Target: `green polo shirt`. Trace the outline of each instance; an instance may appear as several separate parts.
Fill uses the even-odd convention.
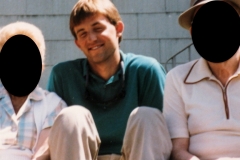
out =
[[[163,93],[165,81],[165,72],[162,66],[153,58],[137,55],[131,53],[125,54],[121,52],[122,59],[124,63],[125,82],[124,80],[125,97],[109,103],[101,103],[113,99],[121,92],[122,88],[123,77],[121,68],[108,80],[106,81],[102,79],[87,69],[89,69],[87,59],[78,59],[60,63],[53,67],[48,84],[48,90],[55,92],[70,106],[73,105],[81,105],[90,110],[94,119],[101,141],[99,155],[110,154],[120,154],[127,122],[129,116],[132,110],[138,106],[148,106],[156,108],[162,111],[163,103]],[[94,101],[86,99],[86,83],[88,83],[87,88],[89,94],[91,98],[94,98]],[[89,73],[88,80],[86,82],[87,73]]]

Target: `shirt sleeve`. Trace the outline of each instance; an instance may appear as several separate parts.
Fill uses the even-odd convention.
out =
[[[164,96],[164,107],[163,112],[170,134],[171,138],[188,138],[189,136],[188,128],[187,123],[187,115],[185,111],[184,103],[182,99],[181,92],[178,90],[183,86],[179,83],[182,83],[178,79],[178,77],[174,77],[174,76],[172,72],[167,74],[166,80]]]
[[[63,108],[67,107],[66,103],[65,102],[61,100],[58,105],[54,108],[55,109],[51,111],[46,118],[44,122],[42,130],[43,129],[44,129],[52,126],[56,117],[60,112]]]
[[[152,60],[149,62],[151,65],[147,64],[149,65],[145,66],[145,71],[143,74],[139,75],[141,80],[140,95],[139,94],[140,98],[139,99],[140,103],[139,104],[143,106],[147,106],[156,108],[162,111],[163,107],[163,95],[165,82],[166,74],[164,69],[160,63],[159,64],[156,60]]]
[[[51,92],[55,92],[56,94],[62,98],[63,98],[63,91],[61,87],[62,84],[61,73],[59,70],[59,68],[57,64],[56,66],[54,66],[51,72],[49,77],[47,86],[47,90]]]

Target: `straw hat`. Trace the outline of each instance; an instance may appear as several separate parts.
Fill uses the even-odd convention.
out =
[[[198,7],[202,6],[207,3],[213,1],[219,1],[217,0],[196,0],[196,1],[193,5],[193,6],[188,9],[181,14],[178,19],[178,21],[181,27],[182,27],[188,30],[190,29],[192,20],[195,12],[197,8],[200,8]],[[231,3],[234,3],[239,9],[240,11],[240,0],[225,0]]]

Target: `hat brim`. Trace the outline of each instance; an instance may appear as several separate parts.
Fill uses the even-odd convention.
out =
[[[193,6],[185,11],[181,14],[180,15],[178,19],[179,25],[184,28],[188,30],[190,29],[192,25],[191,25],[194,14],[199,7],[202,6],[207,3],[213,1],[219,1],[217,0],[207,0],[203,1]],[[240,0],[229,0],[229,2],[231,2],[235,4],[239,7],[239,11],[240,9]]]

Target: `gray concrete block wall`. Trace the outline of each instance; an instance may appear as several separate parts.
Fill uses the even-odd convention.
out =
[[[120,13],[154,13],[165,12],[165,6],[166,0],[137,0],[139,1],[133,0],[112,0],[112,1],[117,7]]]
[[[112,0],[117,7],[125,24],[125,30],[123,36],[123,40],[119,47],[125,52],[130,52],[138,54],[150,56],[155,58],[164,65],[167,59],[183,48],[191,42],[189,33],[178,25],[177,19],[180,13],[189,7],[190,0],[128,0]],[[0,1],[0,27],[12,22],[19,21],[24,21],[32,23],[39,27],[43,32],[46,42],[46,48],[45,69],[43,72],[39,85],[44,88],[46,88],[47,81],[52,68],[56,64],[63,61],[84,57],[83,53],[75,46],[73,38],[69,30],[69,15],[73,6],[77,0],[24,0],[18,1],[14,0]],[[191,59],[199,58],[193,46],[178,56],[176,60],[177,64],[188,62],[189,52]],[[172,64],[168,64],[168,69],[172,68]]]
[[[189,9],[190,4],[190,0],[180,0],[182,1],[178,0],[179,1],[175,0],[166,0],[166,12],[181,12],[187,9],[188,7]]]

